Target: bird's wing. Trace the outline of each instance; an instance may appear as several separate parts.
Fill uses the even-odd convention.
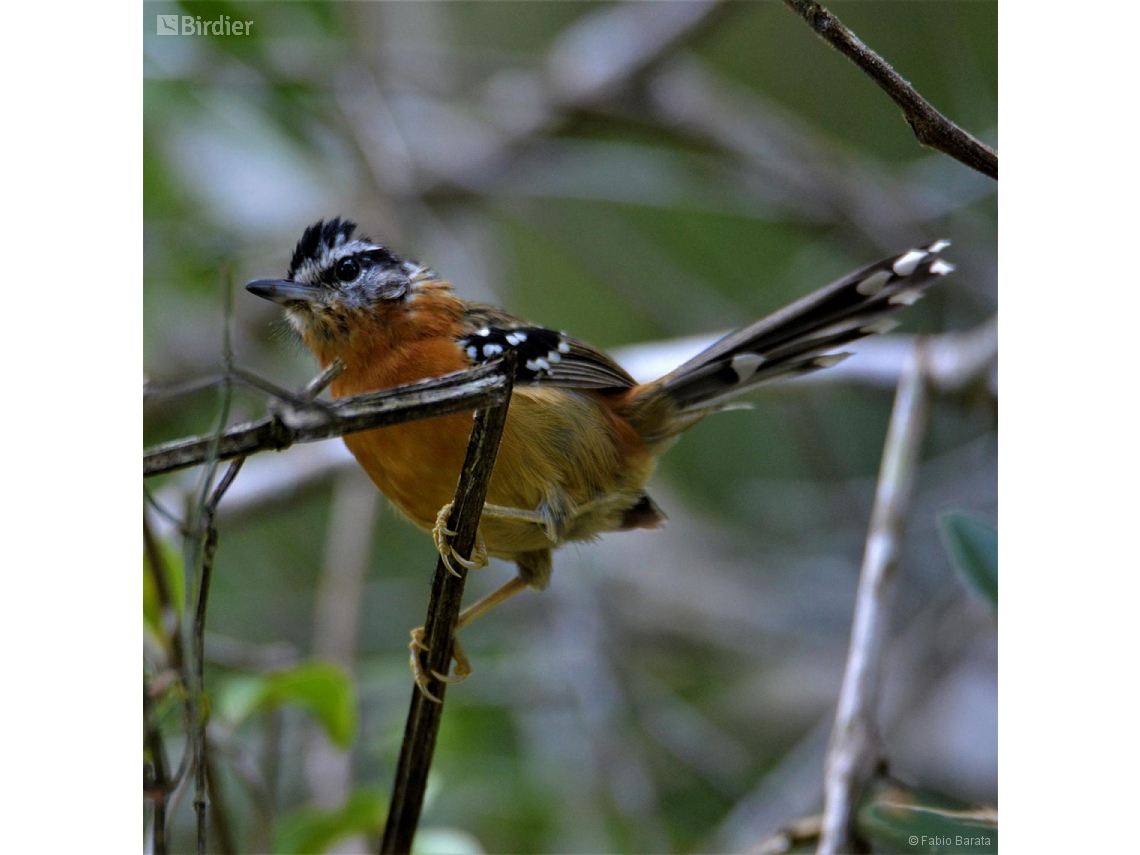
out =
[[[591,345],[566,333],[534,325],[490,305],[470,304],[465,321],[464,334],[456,340],[473,362],[485,362],[511,349],[517,354],[516,383],[603,390],[624,390],[636,385],[636,381],[610,357]]]

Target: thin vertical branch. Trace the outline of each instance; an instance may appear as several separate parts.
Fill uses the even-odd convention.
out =
[[[856,851],[857,842],[853,827],[855,809],[880,760],[879,736],[875,721],[881,667],[894,593],[897,586],[897,569],[928,413],[929,389],[925,373],[924,347],[920,341],[900,378],[884,448],[857,593],[848,657],[825,768],[825,803],[819,855]]]
[[[217,531],[215,523],[217,505],[243,465],[245,458],[241,457],[232,462],[203,509],[204,539],[202,550],[200,578],[193,625],[193,643],[194,683],[191,696],[196,698],[192,740],[195,775],[195,795],[194,804],[197,822],[197,852],[204,855],[207,834],[208,780],[206,733],[208,718],[205,701],[204,668],[204,645],[205,623],[209,590],[217,544]]]
[[[232,345],[232,281],[227,270],[223,272],[224,313],[223,358],[227,379],[222,388],[222,403],[216,430],[211,437],[207,454],[208,463],[202,476],[199,497],[189,515],[190,544],[187,551],[194,560],[186,562],[186,566],[199,568],[191,630],[192,683],[187,686],[191,729],[187,736],[191,752],[195,783],[194,808],[196,816],[196,850],[199,855],[205,854],[208,825],[208,792],[206,746],[206,732],[208,716],[204,678],[204,637],[206,610],[217,539],[215,520],[217,506],[244,462],[244,456],[231,463],[221,481],[211,490],[220,460],[218,456],[219,444],[229,418],[233,386],[228,377],[235,363]],[[187,607],[192,598],[187,596]]]
[[[417,686],[413,689],[381,850],[382,855],[410,852],[420,814],[445,700],[446,684],[430,676],[429,690],[439,701],[430,700]],[[457,533],[451,542],[459,556],[469,557],[475,544],[478,526],[510,401],[509,393],[500,404],[476,412],[448,524]],[[425,665],[426,674],[449,673],[455,628],[462,600],[467,571],[457,567],[458,575],[452,575],[441,559],[437,561],[423,635],[428,649]],[[499,363],[509,379],[514,377],[514,352],[508,352]]]

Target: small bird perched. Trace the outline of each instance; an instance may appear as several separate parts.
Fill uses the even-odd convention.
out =
[[[569,541],[589,540],[608,532],[658,527],[665,517],[644,489],[660,456],[690,426],[761,384],[829,367],[847,356],[836,348],[896,325],[889,314],[918,300],[924,287],[954,269],[938,255],[950,242],[940,240],[869,265],[720,340],[667,375],[641,385],[602,351],[566,333],[536,326],[495,307],[463,300],[429,268],[400,258],[384,246],[355,235],[356,224],[335,218],[309,226],[298,242],[285,279],[257,279],[246,284],[249,292],[284,306],[288,320],[324,368],[339,357],[347,368],[330,386],[334,398],[380,390],[468,369],[512,349],[517,355],[515,385],[480,524],[481,535],[471,561],[453,553],[446,524],[471,428],[470,415],[448,415],[344,436],[344,442],[379,489],[417,526],[432,533],[449,569],[453,560],[469,568],[486,565],[488,555],[516,562],[518,576],[462,613],[457,629],[528,586],[542,590],[550,581],[553,549]],[[420,690],[429,693],[418,655],[423,637],[413,630],[412,665]],[[469,662],[456,642],[456,671],[452,681],[470,674]]]

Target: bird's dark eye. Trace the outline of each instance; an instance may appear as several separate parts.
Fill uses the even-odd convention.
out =
[[[343,282],[349,282],[355,280],[360,272],[360,264],[354,259],[350,257],[340,260],[337,264],[335,270],[337,278]]]

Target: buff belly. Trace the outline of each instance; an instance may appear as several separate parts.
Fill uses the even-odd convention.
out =
[[[565,541],[586,540],[619,528],[623,513],[638,501],[655,463],[630,427],[616,419],[595,395],[551,387],[523,386],[514,392],[487,498],[489,504],[531,511],[546,509],[558,523],[562,535],[553,541],[539,524],[485,514],[480,527],[490,555],[510,560],[523,553],[546,549]],[[345,443],[380,490],[418,527],[431,531],[441,507],[453,500],[472,423],[471,414],[457,414],[346,436]]]

